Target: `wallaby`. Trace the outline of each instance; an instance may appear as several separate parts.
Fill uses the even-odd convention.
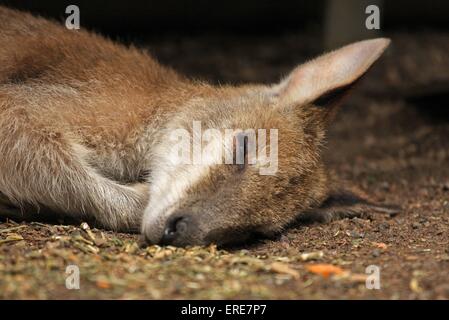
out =
[[[181,246],[213,243],[224,244],[242,241],[255,233],[269,236],[277,234],[288,225],[301,218],[324,221],[378,211],[393,213],[395,208],[376,205],[352,193],[332,187],[320,156],[326,128],[331,121],[343,95],[369,68],[389,45],[389,39],[377,39],[358,42],[324,55],[297,67],[282,81],[274,85],[217,86],[189,79],[158,63],[143,50],[114,43],[98,35],[79,30],[69,30],[51,21],[0,6],[0,216],[37,219],[47,214],[79,220],[91,220],[101,227],[128,232],[140,230],[149,243]],[[175,163],[171,160],[173,143],[167,135],[180,128],[192,133],[194,121],[200,122],[203,128],[278,129],[278,142],[276,146],[278,168],[275,174],[261,175],[258,166],[245,163],[228,165]],[[211,157],[223,150],[209,146],[215,142],[203,141]],[[236,141],[231,147],[233,151],[243,146]]]

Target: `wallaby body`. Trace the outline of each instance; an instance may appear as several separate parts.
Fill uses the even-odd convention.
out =
[[[55,23],[20,12],[0,7],[0,215],[11,216],[33,215],[37,217],[46,212],[81,219],[93,219],[101,226],[115,230],[132,231],[140,229],[151,243],[165,242],[180,245],[214,242],[223,243],[245,238],[252,232],[271,234],[279,231],[301,213],[305,215],[316,209],[316,217],[330,219],[338,213],[319,208],[330,196],[329,182],[320,157],[320,147],[323,141],[326,123],[335,109],[334,105],[317,107],[310,104],[328,93],[348,86],[361,76],[378,57],[388,44],[386,39],[372,40],[341,49],[298,68],[280,84],[273,86],[250,85],[239,87],[228,86],[218,87],[190,80],[159,64],[145,52],[113,43],[99,36],[82,31],[71,31]],[[261,176],[250,167],[236,170],[234,166],[173,165],[169,160],[171,143],[166,133],[181,127],[191,131],[192,121],[201,121],[205,128],[279,128],[279,170],[275,176]],[[339,210],[340,215],[360,214],[363,210]],[[360,200],[364,207],[370,203]]]

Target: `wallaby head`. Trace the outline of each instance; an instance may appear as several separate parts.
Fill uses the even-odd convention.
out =
[[[150,200],[143,217],[142,232],[149,242],[179,245],[204,244],[212,242],[222,244],[244,240],[254,233],[273,235],[297,218],[298,214],[319,206],[329,197],[330,187],[320,156],[326,128],[330,123],[342,97],[355,81],[360,78],[379,57],[389,44],[389,39],[375,39],[355,43],[296,67],[282,82],[272,86],[219,87],[190,101],[175,114],[164,130],[164,136],[155,151],[150,176]],[[173,149],[177,142],[170,138],[178,128],[187,132],[187,141],[194,143],[188,147],[188,159],[195,158],[195,141],[199,142],[201,157],[200,163],[180,163],[179,158],[179,149],[173,154]],[[226,141],[225,129],[238,130],[254,129],[254,136],[242,133],[235,134],[235,139]],[[218,163],[230,153],[234,161],[232,165]],[[244,163],[236,164],[237,150],[243,150]],[[195,126],[205,133],[200,141],[196,139]],[[253,150],[247,143],[255,138],[257,142]],[[256,156],[251,165],[249,158]],[[262,138],[266,143],[258,144]],[[266,158],[258,156],[265,153]]]

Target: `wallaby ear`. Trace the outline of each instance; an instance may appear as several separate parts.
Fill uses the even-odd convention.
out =
[[[351,44],[332,52],[325,54],[294,69],[280,84],[276,85],[273,89],[282,103],[290,103],[303,104],[312,103],[324,107],[335,98],[339,98],[355,81],[361,77],[380,56],[389,44],[391,40],[384,38],[375,39],[362,41]]]

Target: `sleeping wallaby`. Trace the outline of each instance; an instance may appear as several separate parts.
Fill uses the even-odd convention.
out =
[[[217,86],[191,80],[158,63],[144,51],[116,44],[95,34],[69,30],[53,22],[0,6],[0,217],[39,219],[46,215],[92,221],[105,228],[123,231],[141,231],[149,243],[181,246],[212,243],[224,244],[242,241],[255,233],[269,236],[279,233],[284,227],[301,218],[325,221],[377,211],[393,213],[395,208],[376,205],[352,193],[333,188],[324,168],[320,155],[326,128],[331,121],[343,95],[373,64],[389,44],[389,39],[376,39],[354,43],[299,66],[283,80],[275,85]],[[187,142],[197,140],[198,123],[205,129],[254,129],[258,138],[265,138],[267,146],[258,147],[257,152],[274,155],[275,171],[261,175],[262,162],[249,163],[248,136],[237,130],[231,144],[221,145],[217,139],[209,137],[199,141],[203,157],[216,160],[230,154],[235,161],[238,150],[243,150],[243,161],[224,164],[207,161],[191,164],[173,160],[175,142],[170,137],[178,130],[192,134]],[[276,135],[264,135],[260,129],[275,130]]]

